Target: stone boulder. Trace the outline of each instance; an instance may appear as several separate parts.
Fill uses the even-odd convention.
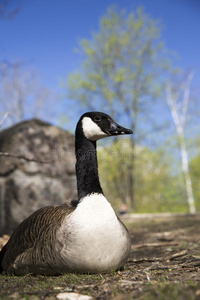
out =
[[[41,162],[27,161],[23,159],[0,156],[0,235],[5,234],[9,234],[15,229],[17,225],[32,213],[43,206],[54,205],[60,204],[70,199],[77,199],[76,186],[75,166],[74,139],[73,135],[61,129],[50,124],[37,119],[33,119],[18,124],[4,131],[0,132],[0,152],[6,152],[13,155],[24,156],[31,159],[35,159]]]

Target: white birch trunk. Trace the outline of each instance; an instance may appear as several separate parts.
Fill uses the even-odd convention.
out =
[[[185,141],[184,130],[185,120],[188,106],[190,89],[190,84],[194,74],[192,71],[188,76],[186,81],[183,87],[184,92],[183,95],[182,107],[181,111],[178,110],[177,103],[177,99],[175,99],[172,95],[171,87],[169,86],[168,85],[167,92],[167,102],[170,108],[172,117],[176,128],[179,140],[180,147],[181,153],[182,168],[185,179],[186,189],[189,208],[191,214],[194,214],[196,211],[194,198],[193,194],[192,183],[190,174],[189,167],[188,155]]]

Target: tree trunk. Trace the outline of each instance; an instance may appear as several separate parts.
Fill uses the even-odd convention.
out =
[[[178,112],[177,101],[172,95],[171,88],[172,87],[168,86],[167,93],[167,101],[170,108],[172,117],[174,121],[179,140],[180,147],[181,153],[182,168],[185,180],[186,189],[189,208],[191,214],[194,214],[196,211],[194,198],[193,194],[192,183],[190,175],[188,157],[188,155],[185,142],[184,129],[185,121],[187,110],[189,99],[189,93],[190,83],[192,79],[194,74],[190,73],[188,77],[184,86],[184,92],[182,106],[182,110],[179,114]]]
[[[181,151],[182,165],[183,172],[184,174],[186,187],[188,202],[188,203],[191,215],[192,214],[196,213],[195,203],[193,194],[192,183],[190,175],[188,159],[188,157],[185,143],[185,139],[183,133],[183,132],[179,134],[180,147]]]

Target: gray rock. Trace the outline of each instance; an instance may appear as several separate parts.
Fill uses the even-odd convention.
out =
[[[44,206],[60,204],[68,200],[77,198],[76,189],[75,163],[74,144],[74,136],[71,134],[59,128],[37,119],[23,122],[6,130],[0,132],[0,152],[5,152],[16,155],[23,156],[41,161],[47,161],[50,163],[43,163],[31,162],[21,159],[6,157],[0,157],[0,235],[5,234],[10,234],[16,227],[23,220],[36,210]]]
[[[64,300],[92,300],[93,298],[91,296],[79,294],[77,293],[60,293],[57,295],[57,299]]]

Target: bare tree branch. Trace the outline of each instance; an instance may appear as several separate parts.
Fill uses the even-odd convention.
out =
[[[0,128],[2,126],[6,119],[10,114],[8,113],[9,112],[5,113],[1,122],[0,123]]]
[[[0,107],[2,111],[8,111],[13,117],[12,123],[17,123],[24,120],[25,116],[34,117],[40,118],[40,114],[45,112],[45,116],[50,107],[49,102],[54,101],[55,97],[52,91],[43,85],[43,81],[41,76],[37,70],[32,68],[25,62],[16,61],[14,62],[6,61],[2,61],[0,64]]]
[[[183,128],[185,124],[185,122],[188,106],[190,94],[190,85],[192,80],[194,76],[194,71],[193,71],[189,73],[186,80],[185,84],[183,86],[183,92],[184,90],[183,97],[182,108],[181,117],[181,121]]]
[[[5,0],[1,0],[0,3],[0,18],[3,19],[9,20],[13,20],[15,17],[19,12],[21,7],[20,6],[20,5],[13,7],[12,2],[14,1]]]

